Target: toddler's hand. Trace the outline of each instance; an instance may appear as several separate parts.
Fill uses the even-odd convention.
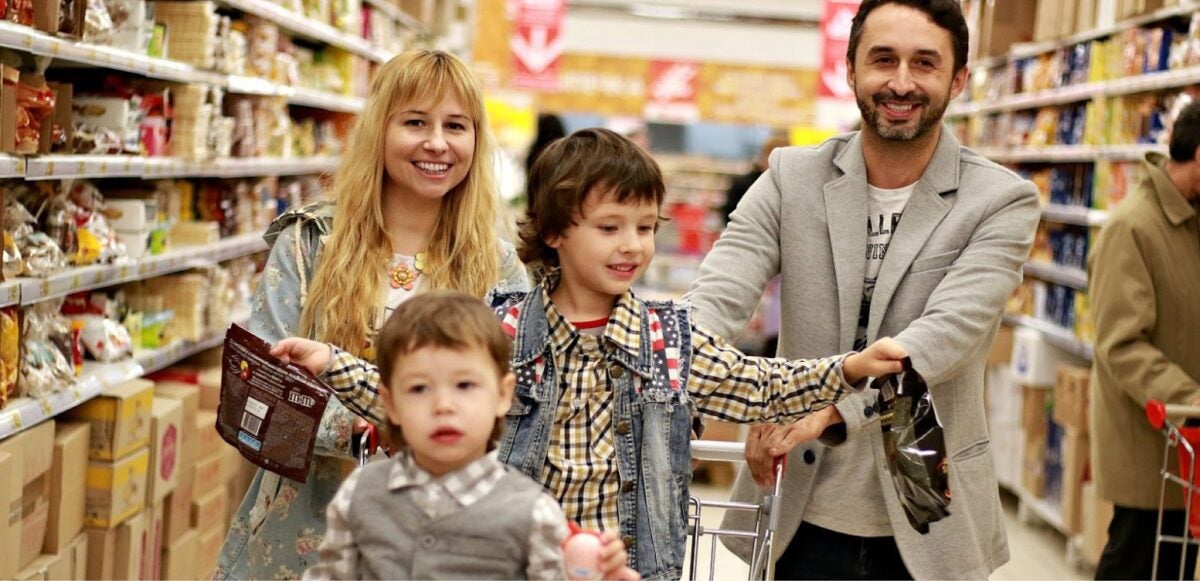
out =
[[[327,344],[303,338],[291,337],[281,341],[271,349],[270,354],[286,362],[291,362],[303,367],[314,375],[319,375],[327,370],[332,358],[332,349]]]
[[[843,365],[843,375],[848,383],[855,384],[868,377],[878,377],[903,371],[903,360],[909,355],[902,345],[890,338],[881,338],[859,353],[852,354],[845,359]]]
[[[605,531],[601,537],[603,544],[600,561],[604,579],[610,580],[633,581],[640,580],[640,575],[627,566],[628,556],[623,542],[615,531]]]

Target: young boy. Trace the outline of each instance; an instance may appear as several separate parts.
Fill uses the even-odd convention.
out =
[[[535,482],[499,461],[492,451],[503,426],[498,420],[510,409],[515,378],[509,368],[510,344],[490,310],[476,298],[458,292],[434,292],[418,296],[398,307],[381,330],[378,343],[381,407],[386,416],[395,457],[358,468],[343,484],[327,509],[328,529],[320,551],[320,562],[305,573],[307,579],[436,579],[497,578],[562,579],[565,575],[561,547],[569,527],[556,501]],[[634,575],[624,567],[625,554],[615,534],[606,539],[604,558],[610,578]]]
[[[532,292],[491,296],[491,302],[507,334],[514,339],[515,395],[498,457],[544,485],[562,505],[568,517],[586,528],[619,532],[631,556],[631,565],[645,578],[681,576],[689,485],[691,477],[690,442],[693,412],[733,422],[791,421],[835,403],[866,378],[901,371],[905,351],[891,339],[882,339],[861,352],[809,361],[748,357],[692,321],[686,305],[640,300],[630,289],[654,256],[654,240],[665,190],[659,168],[644,150],[610,130],[586,129],[554,142],[540,155],[531,172],[528,187],[534,204],[521,226],[519,252],[525,263],[545,269],[545,278]],[[381,418],[374,391],[378,376],[373,367],[332,347],[290,338],[278,348],[327,379],[345,405],[371,419]]]

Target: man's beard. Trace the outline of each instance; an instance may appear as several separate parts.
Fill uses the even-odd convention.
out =
[[[933,105],[928,95],[914,95],[901,99],[893,91],[885,90],[877,93],[868,101],[856,93],[856,101],[865,124],[883,139],[890,141],[913,141],[926,135],[930,129],[940,122],[947,105],[945,101]],[[915,125],[890,126],[883,119],[880,103],[886,101],[905,103],[920,106],[922,112]]]

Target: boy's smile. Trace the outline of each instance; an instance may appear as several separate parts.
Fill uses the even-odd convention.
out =
[[[660,210],[655,203],[636,200],[618,202],[616,196],[598,186],[589,191],[575,222],[559,236],[553,236],[546,240],[547,245],[556,250],[562,271],[561,282],[551,296],[569,317],[590,316],[597,318],[607,317],[616,298],[628,291],[653,258],[655,251],[654,237]]]

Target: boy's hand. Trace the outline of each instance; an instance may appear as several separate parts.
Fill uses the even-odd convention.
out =
[[[332,358],[332,350],[328,344],[302,338],[293,337],[282,340],[271,349],[270,354],[281,359],[285,362],[291,362],[303,367],[316,376],[327,370]]]
[[[601,536],[603,546],[600,557],[601,567],[603,571],[603,580],[637,581],[641,579],[639,574],[627,566],[628,556],[623,542],[615,531],[604,531]]]
[[[843,374],[847,382],[853,385],[868,377],[878,377],[903,371],[902,360],[909,356],[907,352],[898,342],[890,338],[881,338],[861,352],[850,355],[843,361]]]

